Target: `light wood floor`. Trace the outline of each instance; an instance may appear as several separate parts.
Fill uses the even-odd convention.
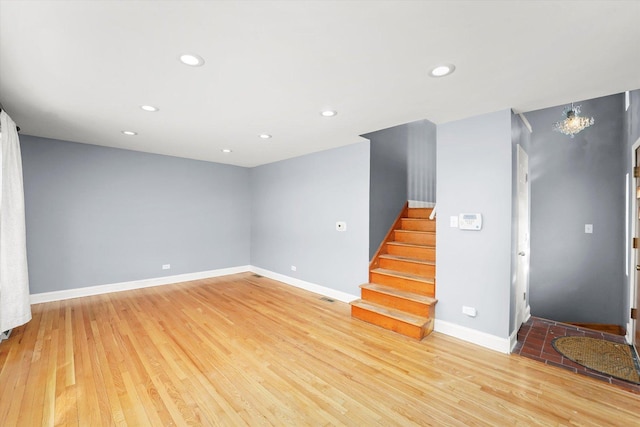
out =
[[[15,330],[10,339],[0,344],[0,426],[76,425],[83,426],[116,425],[146,426],[183,425],[342,425],[359,426],[382,425],[638,425],[640,418],[640,396],[603,383],[515,355],[500,354],[436,333],[419,342],[350,318],[348,304],[323,301],[320,296],[246,273],[227,277],[36,305],[31,323]]]

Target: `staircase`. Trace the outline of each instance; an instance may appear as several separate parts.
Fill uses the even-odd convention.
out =
[[[402,211],[370,264],[369,283],[361,285],[361,299],[351,302],[351,313],[353,317],[419,340],[423,338],[433,330],[435,315],[435,265],[436,221],[429,219],[432,208],[410,208],[406,205]]]

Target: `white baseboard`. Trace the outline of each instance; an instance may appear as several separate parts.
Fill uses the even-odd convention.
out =
[[[513,350],[515,347],[517,343],[517,335],[521,325],[519,325],[511,334],[509,338],[510,344],[509,349],[510,347],[509,353],[513,352]],[[523,323],[527,322],[531,317],[531,309],[530,305],[527,305],[524,312]]]
[[[162,277],[79,288],[34,294],[30,294],[30,303],[35,304],[110,293],[178,283],[246,272],[252,272],[284,283],[293,286],[347,303],[359,298],[354,295],[287,276],[257,267],[249,265],[242,266]]]
[[[509,339],[509,353],[512,353],[517,343],[517,337],[519,328],[515,330],[514,330],[510,336]]]
[[[465,327],[449,322],[443,320],[435,319],[434,331],[457,338],[483,347],[503,353],[508,354],[511,352],[511,338],[501,338],[490,334]]]
[[[293,286],[315,293],[348,303],[359,298],[359,296],[357,296],[333,289],[301,280],[260,268],[254,266],[250,266],[250,271],[265,277],[282,282],[289,285]]]
[[[408,207],[411,208],[431,208],[435,207],[436,203],[434,202],[427,202],[421,201],[409,200],[408,203]]]
[[[631,321],[630,320],[627,324],[625,338],[627,344],[633,344],[633,340],[632,331],[633,326]]]
[[[93,286],[64,290],[34,294],[30,294],[30,303],[35,304],[69,299],[115,292],[165,285],[189,281],[240,273],[250,271],[250,266],[241,266],[200,272],[183,274],[118,283]]]

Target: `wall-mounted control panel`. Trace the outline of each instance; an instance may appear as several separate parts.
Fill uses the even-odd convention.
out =
[[[458,228],[461,230],[465,230],[478,231],[482,229],[482,214],[478,213],[463,213],[459,214],[458,221]]]

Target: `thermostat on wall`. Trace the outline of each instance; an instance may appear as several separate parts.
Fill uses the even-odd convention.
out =
[[[464,230],[468,230],[477,231],[481,230],[482,226],[482,215],[479,213],[463,213],[459,215],[459,229]]]

